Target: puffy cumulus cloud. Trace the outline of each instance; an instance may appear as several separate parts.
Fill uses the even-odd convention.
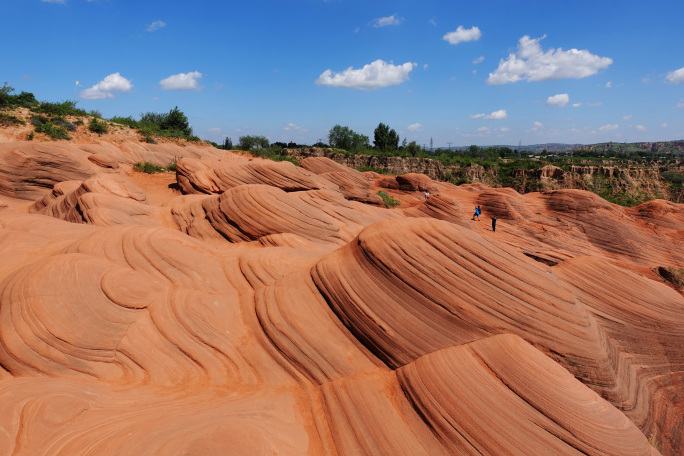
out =
[[[451,44],[456,45],[462,42],[475,41],[481,37],[481,33],[480,29],[476,26],[471,27],[470,29],[466,29],[462,26],[458,26],[456,30],[448,33],[443,36],[443,40],[447,41]]]
[[[473,64],[478,64],[483,62],[485,58],[483,57],[485,56],[480,56],[472,61]]]
[[[419,123],[415,123],[408,126],[407,125],[407,130],[411,131],[412,132],[417,132],[422,130],[423,125]]]
[[[507,117],[507,111],[503,109],[492,112],[492,113],[489,114],[479,113],[478,114],[470,115],[470,118],[476,119],[481,118],[493,120],[497,120],[506,119]]]
[[[605,86],[607,87],[605,88],[612,88],[612,81],[608,81]]]
[[[403,18],[397,17],[396,14],[389,16],[385,17],[377,18],[373,20],[373,27],[377,28],[395,25],[399,25],[403,22]]]
[[[498,68],[488,76],[487,83],[491,85],[500,85],[524,80],[532,82],[571,78],[580,79],[596,74],[600,70],[606,68],[613,63],[611,58],[594,55],[587,50],[572,49],[565,51],[561,48],[542,51],[540,40],[546,37],[532,39],[526,35],[519,40],[518,48],[516,54],[510,54],[506,60],[501,59]]]
[[[342,72],[336,73],[329,69],[323,72],[316,81],[316,84],[327,86],[351,88],[366,90],[371,90],[399,84],[409,79],[409,74],[417,64],[412,62],[408,62],[401,65],[395,65],[391,62],[388,63],[379,59],[359,69],[348,68]]]
[[[617,124],[606,124],[608,125],[601,126],[599,129],[599,131],[605,132],[607,131],[611,131],[615,130],[619,128],[619,125]]]
[[[675,84],[684,83],[684,67],[681,68],[677,70],[668,72],[666,78],[669,82]]]
[[[204,75],[197,71],[177,74],[168,77],[160,81],[160,85],[163,90],[197,90],[201,89],[198,80]]]
[[[532,126],[531,131],[536,132],[540,130],[540,129],[544,127],[543,123],[539,122],[540,121],[536,121],[533,124],[533,128]]]
[[[583,103],[580,102],[572,104],[572,107],[577,108],[582,106],[582,104]]]
[[[549,106],[560,107],[562,107],[566,105],[569,101],[569,95],[566,93],[562,94],[558,94],[553,96],[548,97],[548,98],[545,104]]]
[[[166,26],[166,22],[159,20],[157,20],[148,25],[146,29],[147,32],[153,32],[162,28]]]
[[[80,97],[84,99],[97,99],[114,98],[114,93],[125,93],[130,91],[133,87],[131,81],[122,76],[121,76],[119,72],[106,76],[103,80],[91,87],[80,92]]]

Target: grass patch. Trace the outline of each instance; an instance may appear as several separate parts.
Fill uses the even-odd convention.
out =
[[[382,198],[383,203],[386,208],[392,208],[397,206],[400,205],[400,201],[388,194],[384,191],[378,191],[378,195]]]
[[[25,121],[13,115],[0,112],[0,126],[8,127],[15,125],[26,125]]]
[[[149,174],[153,174],[166,171],[164,170],[166,169],[162,167],[149,162],[138,162],[133,165],[133,169],[138,172],[141,172]]]
[[[89,124],[89,130],[92,132],[100,134],[106,133],[109,131],[109,127],[106,121],[102,121],[97,118],[98,117],[93,117]]]

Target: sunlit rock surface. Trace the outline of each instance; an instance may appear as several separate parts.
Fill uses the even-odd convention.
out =
[[[420,174],[390,177],[348,169],[325,158],[306,158],[299,167],[205,147],[179,145],[32,143],[2,143],[0,153],[0,455],[150,454],[188,455],[229,454],[254,455],[679,455],[684,451],[684,296],[657,273],[658,269],[684,270],[684,206],[656,199],[631,209],[615,206],[586,191],[568,190],[521,195],[512,190],[436,182]],[[145,175],[130,169],[139,160],[163,165],[177,160],[178,174]],[[393,209],[384,208],[376,192],[382,189],[402,203]],[[471,218],[477,204],[484,210],[480,221]],[[497,232],[491,230],[492,216],[498,216]]]

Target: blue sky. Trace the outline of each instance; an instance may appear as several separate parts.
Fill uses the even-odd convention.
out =
[[[4,44],[0,78],[19,90],[31,91],[42,101],[60,101],[75,98],[82,109],[98,109],[105,117],[139,115],[145,112],[166,112],[176,106],[187,114],[196,135],[216,142],[249,134],[265,135],[272,141],[311,143],[326,137],[329,129],[337,123],[372,137],[378,122],[386,123],[403,137],[428,146],[432,137],[435,147],[496,144],[579,143],[670,140],[684,138],[684,32],[681,28],[684,1],[551,1],[473,0],[469,2],[443,1],[280,0],[171,2],[152,0],[0,0],[3,16],[0,38]]]

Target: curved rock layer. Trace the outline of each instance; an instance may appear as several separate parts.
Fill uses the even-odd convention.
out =
[[[268,185],[289,192],[312,190],[323,188],[324,184],[312,174],[286,161],[280,162],[275,162],[264,160],[249,161],[245,159],[225,159],[207,163],[197,160],[183,158],[176,163],[178,185],[185,194],[216,194],[241,185],[257,184]]]
[[[431,196],[421,204],[413,208],[408,209],[403,212],[410,217],[427,217],[445,221],[469,228],[469,223],[468,218],[462,206],[455,200],[445,194],[439,194]]]
[[[310,170],[191,145],[33,143],[4,144],[0,150],[0,339],[0,455],[30,454],[59,455],[85,454],[404,455],[636,455],[681,454],[684,437],[684,329],[684,295],[660,280],[653,269],[684,270],[683,207],[656,200],[632,209],[616,207],[583,191],[520,195],[510,190],[440,184],[415,174],[390,179],[400,208],[388,209],[351,200],[375,189],[368,176],[317,159],[306,163]],[[166,176],[125,175],[128,164],[143,160],[163,165],[178,157],[178,183]],[[483,220],[495,213],[502,219],[495,233],[470,217],[475,204],[483,205]]]
[[[372,181],[358,171],[337,163],[332,160],[325,157],[309,157],[301,161],[301,166],[305,169],[326,179],[339,187],[339,190],[346,199],[379,205],[382,205],[382,198],[376,194],[372,192]]]
[[[586,381],[599,384],[613,381],[607,339],[594,320],[550,270],[507,247],[495,244],[470,231],[445,222],[429,219],[407,220],[375,224],[360,233],[357,239],[320,261],[312,271],[313,281],[330,306],[349,329],[369,350],[393,368],[400,367],[430,352],[506,332],[518,334],[573,368],[574,374]]]
[[[571,374],[520,338],[509,334],[478,341],[465,346],[447,349],[427,355],[396,371],[402,389],[425,422],[451,454],[503,454],[518,455],[543,454],[566,455],[590,454],[603,455],[650,455],[656,453],[645,437],[627,417],[574,378]]]
[[[0,144],[0,194],[15,198],[27,200],[36,200],[50,191],[56,183],[72,180],[84,180],[100,172],[102,169],[87,160],[89,154],[61,145],[45,143],[21,142]]]
[[[82,182],[74,181],[69,181],[56,184],[52,191],[30,207],[28,211],[62,219],[74,223],[87,223],[101,226],[124,225],[160,225],[156,217],[158,211],[147,203],[147,198],[143,190],[132,182],[124,174],[99,174]]]
[[[364,227],[376,221],[390,219],[397,216],[389,211],[377,208],[365,208],[360,203],[346,201],[337,193],[325,190],[309,192],[288,193],[278,188],[264,185],[243,185],[228,190],[220,195],[206,198],[173,209],[172,213],[181,230],[199,239],[216,239],[218,234],[232,243],[257,240],[268,237],[273,245],[287,245],[292,242],[292,238],[281,240],[272,236],[285,235],[296,236],[305,242],[326,243],[341,245],[349,241]]]

